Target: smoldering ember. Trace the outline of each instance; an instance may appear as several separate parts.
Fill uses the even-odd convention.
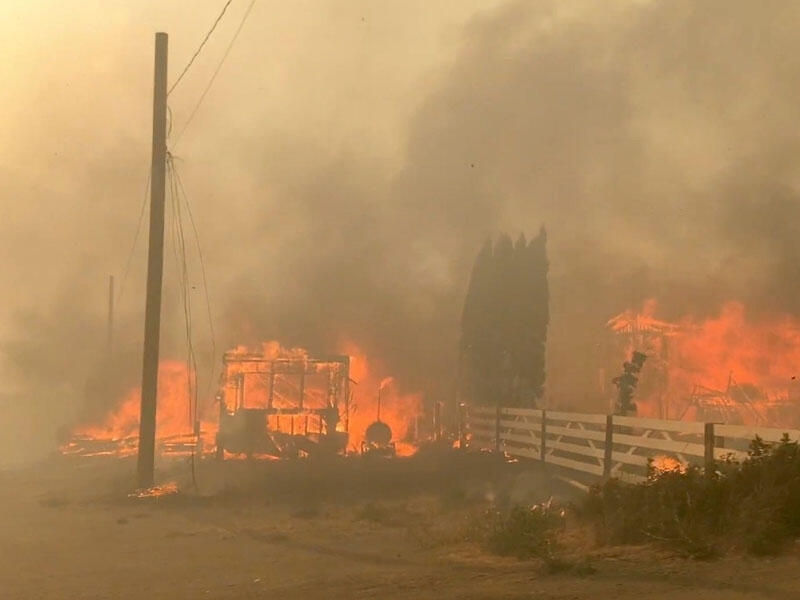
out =
[[[4,91],[0,96],[0,235],[3,300],[0,304],[0,553],[0,598],[365,598],[720,599],[800,598],[796,565],[800,554],[800,185],[793,160],[800,149],[800,4],[791,1],[539,0],[284,2],[261,0],[74,2],[6,0],[0,6]]]

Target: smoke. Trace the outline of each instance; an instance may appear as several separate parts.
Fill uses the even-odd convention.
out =
[[[798,136],[790,124],[796,121],[797,43],[786,24],[796,22],[799,8],[785,1],[757,7],[747,3],[642,2],[609,4],[517,2],[477,20],[466,30],[461,55],[412,121],[404,180],[405,210],[424,218],[433,232],[441,224],[458,224],[434,235],[442,252],[461,257],[491,230],[533,229],[540,220],[547,224],[550,242],[552,303],[548,389],[553,403],[599,409],[590,396],[595,379],[603,323],[609,316],[650,296],[661,298],[668,317],[715,312],[724,299],[744,299],[750,311],[796,311],[798,247],[797,180],[789,157],[796,155]]]
[[[259,3],[193,125],[173,150],[202,235],[219,351],[229,346],[272,338],[325,353],[350,339],[380,359],[401,386],[447,400],[455,370],[459,315],[471,263],[484,240],[502,231],[534,233],[543,222],[548,228],[552,313],[547,387],[551,402],[591,408],[602,325],[608,317],[651,296],[659,297],[666,317],[715,312],[723,300],[740,299],[753,311],[796,311],[800,206],[796,170],[800,43],[794,33],[800,10],[795,2],[654,1],[592,3],[554,1],[460,3],[457,8],[410,2],[396,8],[368,3]],[[8,194],[0,227],[8,307],[0,320],[5,367],[40,406],[66,385],[73,397],[55,421],[86,409],[85,383],[103,357],[106,276],[121,271],[130,248],[147,170],[153,29],[171,31],[173,75],[181,67],[217,9],[209,1],[189,15],[151,3],[95,14],[89,3],[73,19],[70,34],[54,35],[56,25],[34,19],[55,7],[15,8],[4,22],[18,28],[6,44],[19,43],[24,33],[48,51],[27,47],[6,77],[21,84],[3,106],[10,118],[3,136],[0,177]],[[140,242],[119,306],[117,379],[135,386],[141,330],[144,253]],[[235,11],[215,36],[195,69],[170,99],[175,129],[183,123],[237,24]],[[182,316],[168,252],[164,354],[182,357]],[[190,258],[201,364],[212,363],[197,258]]]
[[[289,309],[265,305],[264,317],[280,331],[302,324],[318,331],[334,321],[356,335],[374,333],[373,347],[401,371],[404,381],[442,381],[451,372],[456,320],[468,266],[484,238],[501,230],[530,232],[543,221],[550,231],[553,288],[549,391],[554,401],[585,405],[596,376],[596,349],[607,317],[650,296],[660,297],[669,317],[716,312],[724,299],[743,299],[753,311],[794,310],[798,253],[796,181],[788,157],[794,156],[798,137],[789,126],[797,115],[792,93],[797,87],[795,39],[783,23],[792,23],[799,10],[786,1],[759,8],[747,3],[648,2],[605,4],[516,2],[475,18],[464,31],[458,57],[439,77],[409,123],[403,165],[384,190],[378,186],[370,193],[353,189],[353,181],[364,181],[339,164],[308,181],[294,200],[304,212],[303,237],[284,264],[291,288],[284,297]],[[296,229],[279,217],[278,229]]]

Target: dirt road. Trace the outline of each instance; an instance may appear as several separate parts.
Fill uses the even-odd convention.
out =
[[[587,549],[586,557],[594,572],[546,574],[539,564],[487,556],[459,535],[459,512],[447,509],[447,494],[418,488],[402,495],[383,489],[374,497],[351,484],[350,495],[330,497],[307,481],[302,494],[293,496],[256,489],[247,493],[231,490],[231,478],[203,495],[183,493],[154,500],[129,499],[124,492],[133,466],[127,461],[58,460],[37,468],[0,472],[0,599],[140,598],[304,598],[420,598],[657,599],[754,600],[764,598],[800,598],[800,557],[796,555],[773,560],[728,558],[708,563],[681,560],[646,548]],[[236,466],[236,477],[248,478],[246,466]]]

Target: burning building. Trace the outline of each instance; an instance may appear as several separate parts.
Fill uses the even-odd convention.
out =
[[[275,343],[267,343],[260,352],[251,352],[241,347],[224,354],[221,387],[217,397],[219,405],[219,428],[216,438],[217,457],[223,458],[226,452],[251,455],[256,453],[279,457],[291,457],[299,454],[330,453],[344,453],[348,442],[350,386],[350,358],[346,355],[318,358],[311,357],[303,349],[285,350]]]
[[[254,349],[239,347],[224,353],[219,387],[215,396],[199,398],[193,374],[182,361],[163,360],[159,368],[156,438],[158,451],[161,455],[215,454],[219,457],[269,456],[282,457],[309,455],[316,453],[351,453],[363,447],[369,427],[378,421],[391,431],[391,439],[382,441],[396,449],[398,455],[407,455],[416,451],[417,425],[423,414],[422,395],[414,393],[405,393],[394,378],[383,376],[381,366],[368,358],[354,343],[343,344],[341,354],[317,357],[300,348],[288,349],[271,340]],[[99,420],[75,426],[61,447],[62,453],[85,456],[98,455],[126,456],[136,454],[138,447],[140,388],[132,389]]]
[[[680,325],[655,318],[656,302],[651,300],[646,302],[641,311],[627,310],[609,320],[606,324],[612,335],[609,355],[626,360],[636,352],[643,353],[647,358],[647,367],[642,374],[637,390],[637,402],[644,401],[650,414],[662,418],[668,418],[670,397],[670,371],[669,367],[675,339],[682,330]],[[605,368],[601,373],[601,377],[605,378]],[[610,406],[613,406],[613,399],[609,399]],[[622,364],[622,359],[615,362]]]
[[[800,387],[797,383],[796,370],[800,360],[800,323],[788,316],[756,319],[749,318],[743,304],[732,302],[725,304],[717,315],[704,319],[685,317],[673,322],[656,319],[656,301],[648,300],[640,311],[628,310],[607,321],[610,339],[608,356],[620,364],[635,351],[646,353],[647,359],[636,394],[636,402],[641,416],[760,425],[783,425],[800,422]]]

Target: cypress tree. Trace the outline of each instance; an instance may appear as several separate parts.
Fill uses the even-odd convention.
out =
[[[548,264],[546,250],[546,233],[543,227],[536,238],[528,243],[522,234],[514,244],[508,235],[502,235],[494,246],[489,240],[484,244],[474,263],[462,313],[461,358],[461,392],[472,402],[485,405],[499,403],[505,406],[532,406],[543,396],[545,379],[545,352],[549,315]]]
[[[510,310],[514,323],[514,328],[511,339],[513,366],[512,393],[511,404],[515,406],[525,406],[525,390],[526,389],[525,371],[528,361],[526,340],[529,335],[532,291],[531,287],[533,281],[528,271],[528,244],[524,234],[521,234],[514,245],[513,294],[510,300]]]
[[[485,361],[489,352],[489,330],[490,326],[489,311],[492,281],[493,254],[491,240],[487,240],[476,257],[473,267],[462,313],[461,358],[460,363],[462,392],[472,401],[479,404],[486,404],[485,392],[492,384],[487,380],[488,374]]]
[[[532,240],[528,248],[532,296],[530,300],[531,304],[530,325],[529,333],[526,343],[526,357],[529,367],[527,371],[530,390],[534,398],[538,400],[543,397],[546,374],[546,349],[547,333],[549,325],[549,294],[548,277],[549,265],[546,248],[547,238],[546,229],[542,226],[537,237]]]
[[[490,320],[491,344],[489,351],[489,363],[487,367],[491,369],[491,376],[494,400],[504,406],[512,406],[513,385],[515,377],[514,368],[514,343],[518,329],[515,312],[517,297],[517,281],[515,269],[514,245],[508,235],[502,234],[495,245],[493,256],[493,279],[491,303],[489,309]]]

